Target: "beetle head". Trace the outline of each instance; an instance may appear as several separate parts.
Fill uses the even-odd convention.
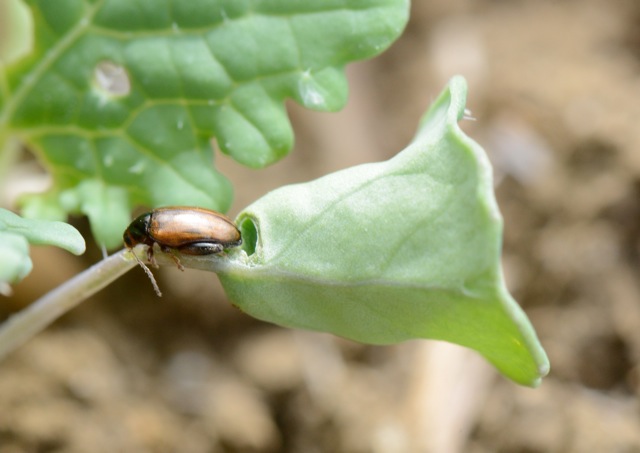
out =
[[[151,213],[145,213],[136,218],[128,227],[123,234],[123,239],[127,248],[132,248],[136,245],[142,243],[148,245],[151,240],[148,235],[148,229],[151,217]]]

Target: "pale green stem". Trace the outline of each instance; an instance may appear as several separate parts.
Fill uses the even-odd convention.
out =
[[[0,325],[0,360],[23,344],[32,337],[44,329],[65,313],[115,280],[136,265],[136,260],[124,258],[125,250],[112,255],[94,265],[44,296],[25,309],[11,316],[4,324]]]
[[[5,323],[0,325],[0,361],[28,340],[43,330],[61,316],[106,286],[137,265],[137,261],[129,251],[122,250],[97,263],[88,269],[47,294],[23,310],[11,316]],[[215,255],[203,256],[189,256],[181,255],[180,259],[185,268],[191,268],[216,272],[229,268],[229,259]],[[176,266],[170,255],[164,254],[156,250],[156,259],[159,264]],[[146,247],[139,246],[133,249],[140,260],[144,260],[146,256]],[[153,287],[149,282],[149,291]]]

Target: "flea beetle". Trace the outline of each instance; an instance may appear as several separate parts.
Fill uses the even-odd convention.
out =
[[[220,253],[225,249],[237,246],[242,243],[241,234],[232,220],[216,211],[195,207],[173,206],[159,208],[141,215],[134,220],[124,232],[123,239],[127,248],[131,249],[139,244],[147,245],[147,256],[150,263],[156,267],[153,246],[158,243],[161,251],[169,254],[180,269],[184,270],[175,252],[191,255],[206,255]],[[150,271],[138,260],[150,277]],[[157,293],[157,286],[152,278]]]

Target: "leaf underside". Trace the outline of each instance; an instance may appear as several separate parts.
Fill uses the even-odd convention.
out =
[[[283,187],[263,197],[244,210],[237,219],[246,242],[242,251],[231,254],[228,265],[219,275],[231,300],[242,310],[258,318],[286,326],[324,331],[366,343],[385,344],[417,338],[439,339],[463,345],[480,352],[504,374],[520,384],[536,386],[549,369],[548,360],[529,321],[505,288],[500,262],[502,222],[493,193],[491,168],[484,151],[461,131],[456,121],[463,117],[467,83],[460,77],[455,77],[426,114],[414,142],[389,161],[350,168],[304,184]]]

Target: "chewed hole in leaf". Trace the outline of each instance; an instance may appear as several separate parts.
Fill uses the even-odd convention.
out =
[[[258,238],[258,234],[257,227],[255,223],[252,218],[246,217],[241,222],[238,226],[241,232],[242,238],[242,248],[249,256],[254,254],[256,250]]]
[[[98,89],[110,96],[125,96],[130,93],[131,87],[129,76],[125,68],[110,61],[101,61],[96,66],[94,72],[94,82]]]

